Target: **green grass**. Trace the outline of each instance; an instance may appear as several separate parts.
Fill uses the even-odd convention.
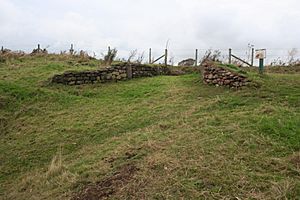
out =
[[[229,64],[216,64],[220,66],[219,67],[232,71],[238,73],[246,75],[247,73],[247,72],[239,67],[235,66],[237,65]]]
[[[0,65],[0,199],[68,199],[88,183],[100,181],[109,176],[121,166],[127,163],[135,164],[139,169],[132,180],[110,196],[113,199],[233,199],[237,197],[241,199],[300,199],[300,168],[291,161],[300,151],[300,74],[268,74],[264,76],[249,75],[262,86],[245,88],[238,91],[204,85],[198,74],[179,76],[164,76],[136,79],[124,82],[70,87],[61,85],[50,85],[48,79],[55,74],[70,70],[85,70],[98,68],[97,62],[88,66],[77,64],[76,60],[71,61],[57,58],[40,57],[18,60]],[[62,161],[55,166],[58,158]]]

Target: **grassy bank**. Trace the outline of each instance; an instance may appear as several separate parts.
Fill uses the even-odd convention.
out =
[[[66,86],[49,84],[48,79],[55,74],[70,70],[94,69],[98,63],[84,65],[55,58],[52,59],[41,57],[23,59],[0,65],[0,186],[0,194],[2,199],[67,199],[78,196],[87,185],[93,187],[106,180],[110,192],[104,195],[111,198],[122,199],[130,197],[134,199],[196,199],[200,198],[217,199],[245,198],[260,199],[297,199],[300,195],[300,74],[268,74],[262,77],[252,76],[261,86],[245,88],[239,91],[212,87],[203,84],[198,74],[169,77],[165,76],[137,79],[124,82],[70,87]],[[128,173],[123,166],[134,166],[134,173],[126,178],[122,185],[114,184],[112,177],[116,177],[116,172]]]

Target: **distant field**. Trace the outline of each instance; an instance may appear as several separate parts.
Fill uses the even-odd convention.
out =
[[[225,88],[208,86],[203,84],[199,73],[181,76],[164,76],[136,79],[124,82],[69,87],[61,85],[50,85],[48,79],[55,74],[70,70],[96,69],[99,64],[96,60],[80,63],[76,60],[67,60],[56,57],[33,57],[0,64],[0,199],[79,199],[94,192],[102,198],[121,199],[299,199],[300,195],[300,73],[278,73],[269,73],[263,76],[250,74],[260,87],[249,87],[238,91]]]

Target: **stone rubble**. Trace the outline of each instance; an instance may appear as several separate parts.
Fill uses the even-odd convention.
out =
[[[232,88],[240,88],[247,85],[250,82],[245,75],[237,73],[215,65],[211,63],[207,63],[203,65],[204,70],[203,71],[203,79],[204,83],[211,85],[214,85],[218,87],[221,86],[226,86]]]

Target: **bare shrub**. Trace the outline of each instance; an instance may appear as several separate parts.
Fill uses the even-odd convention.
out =
[[[3,63],[8,62],[15,59],[19,59],[27,55],[26,54],[26,53],[22,51],[13,51],[9,49],[3,49],[5,50],[1,51],[0,56],[0,63]]]
[[[201,57],[200,63],[201,65],[207,62],[220,62],[221,55],[221,51],[219,50],[215,50],[213,51],[212,49],[208,49],[210,50],[207,50],[202,58]]]
[[[175,59],[174,55],[171,55],[168,62],[171,66],[174,66],[175,60]]]
[[[136,62],[140,64],[144,61],[144,54],[145,54],[143,51],[142,53],[138,54]]]
[[[137,49],[130,51],[127,61],[126,59],[121,59],[121,61],[126,62],[132,63],[131,62],[140,64],[144,61],[145,55],[144,57],[145,53],[144,52],[138,53],[138,50]]]
[[[298,51],[296,48],[294,48],[288,51],[288,61],[287,61],[290,66],[295,60],[294,56],[295,57],[297,55]]]
[[[284,63],[280,57],[277,58],[272,60],[272,63],[271,61],[270,66],[285,66],[286,65],[285,61]]]
[[[295,59],[295,56],[298,54],[298,50],[295,48],[294,48],[288,51],[288,57],[287,64],[290,66],[294,66],[298,65],[296,66],[300,65],[300,61],[299,59]]]
[[[136,57],[137,53],[137,49],[130,51],[129,56],[127,62],[130,62]]]
[[[296,59],[297,54],[299,53],[297,49],[296,48],[292,48],[294,49],[288,50],[287,57],[286,61],[283,61],[283,59],[279,57],[275,59],[274,58],[270,64],[270,66],[300,66],[300,59]]]
[[[116,48],[113,49],[109,48],[108,47],[108,52],[106,54],[102,54],[104,58],[104,63],[107,65],[111,65],[112,61],[113,62],[117,55],[117,51],[118,52]]]

